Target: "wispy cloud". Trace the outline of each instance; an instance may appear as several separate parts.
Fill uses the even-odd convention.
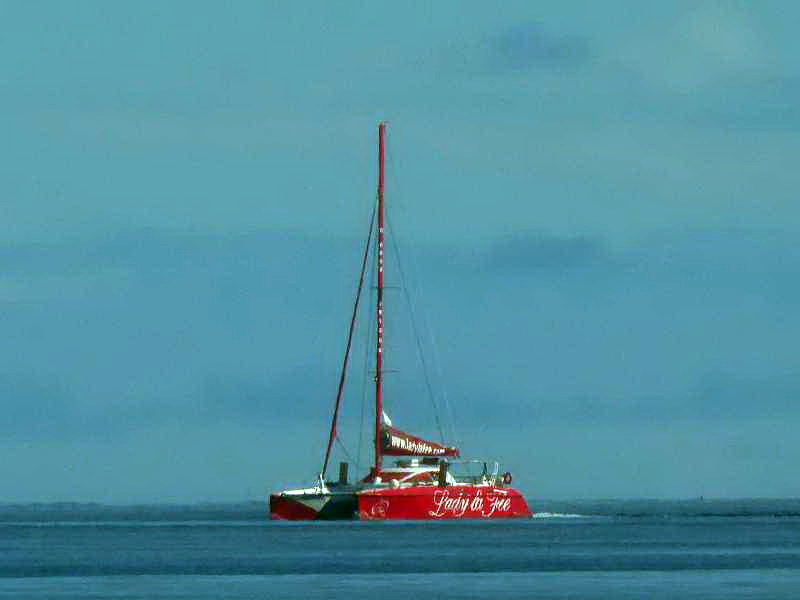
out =
[[[715,3],[698,6],[693,10],[676,16],[673,20],[645,29],[618,45],[603,60],[633,67],[650,83],[662,89],[684,93],[697,91],[712,85],[724,83],[732,78],[751,77],[759,78],[775,71],[775,64],[752,10],[730,4]]]
[[[562,68],[580,65],[591,59],[589,40],[573,35],[558,34],[551,32],[544,24],[532,22],[520,24],[497,35],[487,45],[487,49],[490,53],[492,63],[502,68],[517,70],[536,68]]]
[[[762,421],[800,418],[800,405],[796,400],[800,395],[800,379],[795,374],[787,373],[768,378],[749,378],[734,374],[710,373],[701,378],[683,394],[674,396],[646,395],[619,397],[590,395],[516,398],[500,397],[493,400],[493,407],[516,421],[542,426],[551,423],[582,425],[647,424],[691,422],[721,423],[735,421]],[[483,422],[478,400],[464,404],[459,414],[463,425],[473,427]],[[462,394],[471,397],[466,389]]]
[[[563,272],[571,269],[592,266],[612,259],[600,238],[580,235],[561,237],[545,233],[517,236],[494,244],[489,256],[490,267],[502,270],[554,271]]]

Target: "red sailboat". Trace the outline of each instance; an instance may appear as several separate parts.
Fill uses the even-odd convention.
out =
[[[511,486],[511,475],[507,472],[501,475],[498,462],[458,461],[460,454],[458,449],[411,435],[394,427],[383,411],[384,255],[384,155],[385,123],[380,123],[378,130],[378,147],[379,169],[376,212],[377,228],[373,217],[364,254],[359,281],[322,470],[314,486],[271,494],[269,503],[271,520],[341,520],[350,519],[373,520],[401,519],[414,520],[470,519],[488,519],[530,517],[531,513],[523,496]],[[374,230],[375,234],[376,303],[374,449],[374,464],[363,480],[348,482],[348,463],[340,463],[339,478],[335,481],[327,481],[326,476],[333,445],[337,437],[337,426],[358,309],[364,282]],[[460,475],[457,468],[464,465],[480,466],[480,472]],[[400,457],[391,465],[384,464],[384,457]]]

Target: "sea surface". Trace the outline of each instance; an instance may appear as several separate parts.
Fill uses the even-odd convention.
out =
[[[0,599],[168,599],[347,598],[351,599],[576,598],[800,598],[800,499],[546,501],[529,499],[537,517],[529,520],[479,522],[371,523],[351,522],[289,523],[267,522],[265,504],[169,506],[108,506],[89,504],[0,505]]]

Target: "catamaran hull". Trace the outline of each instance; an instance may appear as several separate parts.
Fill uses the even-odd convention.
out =
[[[270,496],[270,515],[272,520],[364,520],[369,521],[392,520],[432,520],[530,518],[531,512],[523,496],[513,489],[479,486],[420,487],[407,488],[371,489],[348,494],[280,494]]]
[[[270,496],[270,519],[275,520],[299,521],[314,520],[352,520],[358,518],[357,511],[358,504],[356,495],[351,493],[334,493],[332,494],[274,494]]]

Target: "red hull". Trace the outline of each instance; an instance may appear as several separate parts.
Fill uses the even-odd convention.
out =
[[[479,486],[420,487],[367,490],[358,493],[358,508],[359,518],[363,520],[382,520],[386,519],[411,520],[488,519],[511,518],[531,518],[531,513],[523,496],[513,489]]]
[[[481,486],[414,486],[406,488],[384,488],[363,490],[352,494],[342,494],[274,495],[270,497],[270,517],[274,520],[304,521],[309,520],[432,520],[530,518],[531,513],[523,496],[513,489]]]

